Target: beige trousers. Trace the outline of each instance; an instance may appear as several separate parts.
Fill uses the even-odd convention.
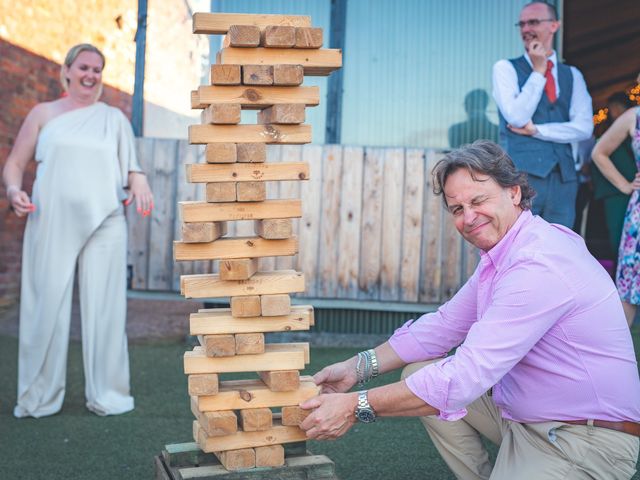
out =
[[[420,418],[430,437],[442,457],[458,479],[525,480],[570,479],[630,479],[634,474],[640,446],[639,438],[624,433],[602,428],[553,422],[524,424],[504,419],[490,396],[486,394],[467,406],[468,413],[463,419],[451,422],[441,420],[434,416]],[[490,463],[488,454],[482,443],[480,433],[500,447],[494,467]],[[402,379],[429,363],[423,362],[409,365],[403,370]]]

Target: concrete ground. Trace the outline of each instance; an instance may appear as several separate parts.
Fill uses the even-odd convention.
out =
[[[202,302],[181,299],[178,295],[156,295],[150,294],[143,298],[131,293],[128,298],[127,333],[130,342],[143,342],[147,340],[172,339],[183,339],[188,335],[189,327],[189,314],[195,312],[203,306]],[[16,337],[18,333],[19,305],[14,306],[0,315],[0,335],[7,335]],[[72,340],[81,340],[80,308],[75,291],[72,309],[71,330],[70,336]]]

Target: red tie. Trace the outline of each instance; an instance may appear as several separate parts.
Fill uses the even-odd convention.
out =
[[[556,92],[555,80],[552,73],[553,63],[550,59],[547,62],[547,68],[545,74],[546,82],[544,90],[548,98],[551,103],[555,103],[556,99],[557,99]]]

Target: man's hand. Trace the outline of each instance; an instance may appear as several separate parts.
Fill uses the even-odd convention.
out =
[[[300,407],[304,409],[314,409],[312,413],[300,424],[300,428],[306,432],[308,438],[320,440],[334,440],[345,434],[352,426],[356,422],[355,411],[357,404],[357,392],[350,393],[326,394],[314,397],[300,404]]]
[[[330,365],[324,368],[313,376],[314,382],[321,387],[321,393],[342,393],[348,391],[357,383],[355,359],[352,358],[343,362]]]
[[[531,120],[527,124],[520,128],[509,125],[506,126],[513,132],[520,135],[531,136],[535,135],[538,131],[536,127]]]
[[[529,45],[528,52],[527,52],[532,63],[533,70],[545,76],[547,65],[547,53],[545,49],[540,41],[534,40]]]

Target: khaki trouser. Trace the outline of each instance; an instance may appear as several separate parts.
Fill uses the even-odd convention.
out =
[[[640,446],[639,438],[625,433],[603,428],[552,422],[524,424],[504,419],[490,396],[486,394],[467,406],[468,413],[463,419],[451,422],[441,420],[434,416],[420,418],[436,448],[458,479],[526,480],[567,479],[630,479],[634,474]],[[494,467],[490,464],[488,454],[481,441],[480,433],[500,447]],[[402,379],[429,363],[424,362],[409,365],[403,370]]]

